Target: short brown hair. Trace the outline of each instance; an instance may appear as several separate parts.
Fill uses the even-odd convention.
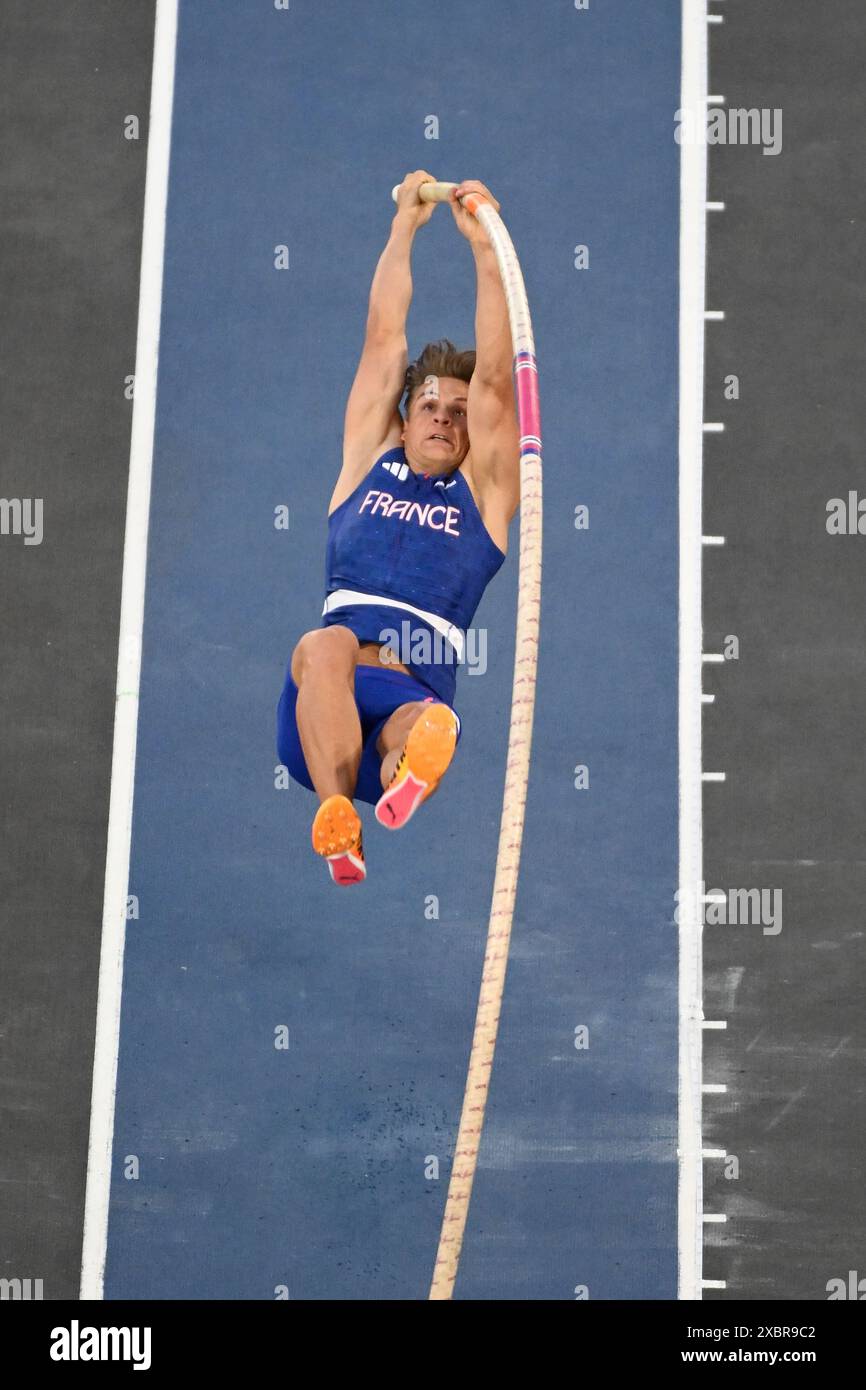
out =
[[[476,360],[475,349],[459,350],[447,338],[436,342],[427,344],[418,358],[407,369],[405,379],[405,389],[404,412],[408,417],[409,410],[414,392],[422,386],[427,376],[432,375],[454,378],[469,382],[474,371]]]

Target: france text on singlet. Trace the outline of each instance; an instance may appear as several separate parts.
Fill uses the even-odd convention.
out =
[[[385,641],[383,634],[398,634],[401,640],[397,655],[439,698],[453,704],[457,667],[464,658],[465,637],[486,586],[506,558],[489,535],[461,469],[436,477],[413,472],[400,445],[381,455],[354,491],[329,517],[326,559],[326,598],[321,625],[341,624],[351,629],[360,641]]]

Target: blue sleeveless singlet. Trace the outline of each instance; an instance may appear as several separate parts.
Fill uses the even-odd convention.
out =
[[[465,659],[466,634],[486,586],[506,557],[489,536],[468,484],[459,467],[449,475],[433,476],[413,473],[399,444],[381,455],[356,488],[329,516],[326,558],[326,598],[321,625],[341,624],[351,629],[360,641],[387,642],[397,657],[440,699],[453,704],[457,665]]]

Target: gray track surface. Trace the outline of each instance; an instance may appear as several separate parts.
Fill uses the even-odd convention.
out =
[[[706,1017],[728,1020],[727,1032],[705,1032],[705,1081],[728,1083],[728,1094],[705,1098],[705,1141],[740,1158],[740,1179],[724,1180],[718,1160],[706,1161],[706,1210],[727,1212],[728,1224],[710,1228],[704,1276],[728,1282],[713,1298],[825,1300],[827,1280],[865,1269],[866,1193],[861,1179],[864,1138],[864,978],[866,862],[862,758],[866,612],[866,536],[828,536],[825,503],[858,487],[866,495],[863,443],[866,422],[864,341],[862,133],[866,116],[862,74],[866,13],[860,0],[766,0],[724,5],[725,25],[711,28],[710,92],[725,95],[729,106],[783,108],[783,150],[773,158],[754,148],[718,147],[710,151],[710,198],[727,202],[726,212],[710,214],[708,307],[726,310],[726,321],[708,324],[706,419],[725,421],[726,434],[707,437],[703,529],[727,536],[726,548],[705,550],[705,651],[719,651],[726,633],[740,636],[740,661],[705,668],[704,689],[717,692],[717,703],[704,709],[704,768],[727,772],[727,782],[704,789],[706,887],[766,887],[783,891],[783,926],[779,935],[764,935],[760,926],[709,926],[705,929]],[[722,379],[733,371],[742,379],[739,403],[723,400]]]
[[[44,499],[43,544],[24,546],[22,536],[0,535],[2,766],[2,865],[0,869],[0,1044],[0,1277],[43,1279],[45,1299],[76,1297],[78,1288],[104,867],[131,405],[124,397],[124,376],[133,371],[154,9],[150,0],[119,4],[114,0],[4,0],[0,22],[0,98],[4,139],[0,188],[3,251],[0,285],[4,330],[0,409],[0,496]],[[130,112],[142,118],[139,141],[125,140],[122,123]]]

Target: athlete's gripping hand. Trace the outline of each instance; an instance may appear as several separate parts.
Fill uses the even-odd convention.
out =
[[[490,244],[487,233],[476,217],[461,205],[459,198],[469,192],[479,193],[499,213],[500,204],[484,184],[476,180],[462,180],[451,192],[449,200],[457,227],[473,246]]]
[[[437,204],[424,202],[420,198],[418,191],[422,183],[435,182],[434,176],[423,169],[406,175],[398,190],[397,199],[397,215],[406,220],[415,228],[424,225],[432,216]]]

